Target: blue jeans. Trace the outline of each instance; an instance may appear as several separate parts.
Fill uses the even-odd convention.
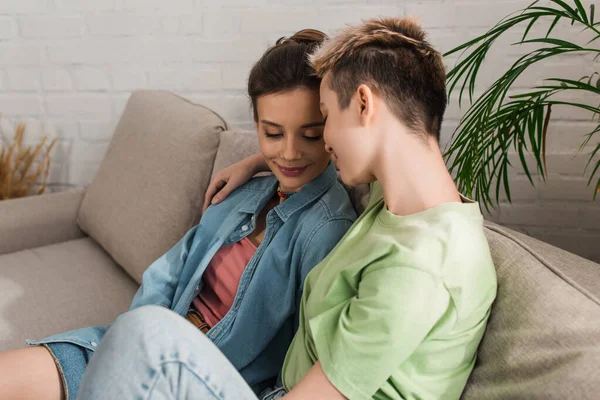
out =
[[[57,367],[61,378],[66,400],[73,400],[77,398],[78,389],[87,364],[93,355],[92,351],[74,344],[66,342],[59,342],[55,343],[43,344],[50,352],[55,361]]]
[[[145,306],[119,316],[100,343],[86,370],[78,392],[78,399],[90,400],[111,399],[182,399],[257,400],[256,395],[233,366],[214,344],[189,322],[174,312],[158,306]],[[281,389],[273,391],[263,400],[270,400],[282,397],[285,392]]]

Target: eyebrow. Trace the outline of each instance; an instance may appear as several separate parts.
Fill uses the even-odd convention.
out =
[[[319,122],[314,122],[306,124],[299,126],[302,128],[308,128],[326,125],[324,121],[317,121]],[[265,124],[281,128],[283,128],[283,126],[279,124],[266,120],[261,120],[262,123]]]

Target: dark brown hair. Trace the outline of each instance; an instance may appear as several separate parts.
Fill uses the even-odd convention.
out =
[[[281,37],[275,45],[268,49],[253,67],[250,73],[248,81],[248,93],[250,97],[255,121],[258,119],[256,104],[258,97],[265,95],[283,92],[300,88],[319,89],[321,78],[316,76],[315,72],[308,60],[308,55],[318,47],[327,36],[321,31],[310,29],[306,29],[298,32],[289,38]]]
[[[362,25],[348,27],[334,38],[328,41],[309,58],[318,76],[322,78],[327,72],[331,72],[330,87],[337,95],[340,108],[344,109],[348,107],[352,97],[360,84],[367,84],[374,92],[383,97],[393,113],[413,131],[418,132],[425,130],[427,134],[435,136],[438,141],[443,117],[447,103],[445,81],[445,69],[441,55],[425,40],[426,34],[413,20],[406,18],[381,18],[364,21]]]

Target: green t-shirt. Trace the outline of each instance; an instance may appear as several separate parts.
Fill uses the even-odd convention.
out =
[[[475,361],[477,348],[482,337],[496,292],[495,270],[483,230],[483,219],[477,203],[446,203],[419,213],[402,217],[390,213],[384,204],[381,186],[377,182],[372,185],[370,205],[334,249],[306,278],[300,309],[300,325],[287,354],[282,373],[284,386],[290,391],[319,360],[325,373],[335,387],[349,399],[459,399]]]

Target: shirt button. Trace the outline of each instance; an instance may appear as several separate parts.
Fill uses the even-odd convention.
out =
[[[200,285],[197,285],[195,289],[195,291],[199,291],[200,289]]]
[[[96,347],[97,345],[97,343],[93,341],[89,343],[92,345],[90,346]]]
[[[245,232],[249,230],[247,229],[249,229],[247,225],[244,225],[240,228],[243,229],[241,230]]]

